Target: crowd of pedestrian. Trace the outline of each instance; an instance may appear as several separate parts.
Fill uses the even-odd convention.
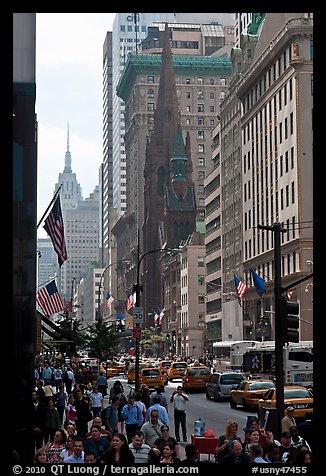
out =
[[[158,386],[152,394],[146,385],[141,385],[139,392],[126,395],[121,381],[116,379],[108,392],[108,382],[102,371],[96,376],[90,368],[79,366],[78,363],[65,368],[57,363],[44,362],[35,375],[35,388],[31,393],[31,435],[35,446],[34,463],[108,463],[114,465],[129,465],[146,463],[195,465],[200,460],[194,445],[188,442],[187,429],[187,406],[190,398],[179,385],[169,400],[173,412],[174,436],[170,434],[170,419],[167,400]],[[273,433],[260,427],[258,418],[252,418],[249,426],[240,436],[238,424],[234,419],[226,422],[224,433],[218,437],[213,462],[221,464],[230,463],[267,463],[306,464],[312,462],[314,444],[313,439],[312,416],[308,412],[304,423],[297,424],[293,416],[293,407],[288,407],[282,422],[282,430],[279,441],[273,437]],[[185,459],[181,457],[180,445],[184,444]]]

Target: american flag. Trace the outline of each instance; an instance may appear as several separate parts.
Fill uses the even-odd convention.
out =
[[[114,300],[113,296],[108,292],[107,295],[106,301],[104,307],[105,310],[109,309]]]
[[[60,267],[68,259],[67,254],[64,233],[64,229],[59,194],[55,201],[51,211],[45,221],[44,228],[50,237],[52,241],[54,249],[58,256],[58,262]]]
[[[127,305],[127,311],[129,311],[133,306],[133,295],[130,291],[128,294]]]
[[[247,287],[245,283],[243,282],[234,274],[234,279],[240,305],[241,305],[242,299],[247,289]]]
[[[63,310],[64,306],[56,285],[55,281],[53,279],[52,281],[40,289],[37,293],[36,297],[36,301],[41,310],[45,317],[48,317]]]
[[[164,308],[160,311],[158,325],[161,325],[164,315],[165,312],[165,308]]]
[[[159,308],[156,310],[154,310],[154,326],[157,326],[158,324],[159,317],[160,313],[160,309]]]

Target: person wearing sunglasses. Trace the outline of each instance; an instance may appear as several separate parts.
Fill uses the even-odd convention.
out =
[[[174,460],[176,457],[179,461],[180,459],[180,446],[175,438],[171,436],[169,432],[169,428],[167,425],[163,424],[160,429],[162,435],[161,437],[156,439],[154,443],[153,447],[159,449],[161,453],[161,456],[163,456],[163,449],[164,447],[167,443],[172,445],[173,449],[173,454]]]

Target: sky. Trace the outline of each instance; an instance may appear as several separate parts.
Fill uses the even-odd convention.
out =
[[[98,184],[99,167],[102,161],[102,72],[103,46],[107,31],[111,31],[116,13],[36,13],[36,110],[38,125],[38,174],[37,223],[41,218],[52,200],[59,173],[63,172],[65,155],[67,148],[67,130],[69,122],[69,149],[71,153],[72,169],[81,187],[83,199],[87,198]],[[48,237],[41,223],[38,229],[38,238]]]

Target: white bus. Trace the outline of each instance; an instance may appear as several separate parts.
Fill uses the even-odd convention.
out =
[[[283,348],[284,385],[301,385],[309,387],[313,386],[313,341],[303,341],[298,343],[290,343]],[[243,357],[243,371],[248,372],[251,374],[266,376],[272,379],[275,375],[275,342],[260,342],[256,347],[248,347]]]
[[[243,356],[248,348],[253,347],[255,347],[261,343],[259,341],[249,340],[244,340],[242,341],[235,341],[231,344],[230,349],[230,368],[233,370],[243,370]]]
[[[230,367],[230,348],[234,341],[229,340],[231,341],[219,341],[213,342],[213,366],[219,371],[231,370]]]

